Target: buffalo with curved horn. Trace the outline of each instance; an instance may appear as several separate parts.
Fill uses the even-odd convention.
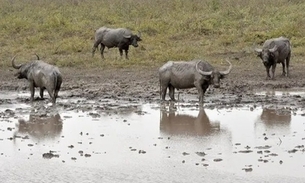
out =
[[[283,64],[282,65],[282,75],[285,76],[289,76],[289,65],[291,54],[291,46],[290,41],[288,38],[282,37],[278,37],[280,38],[275,38],[266,40],[263,45],[262,49],[257,49],[256,47],[255,51],[258,57],[260,57],[266,69],[267,77],[267,79],[274,79],[276,65],[279,63]],[[272,75],[271,77],[269,71],[271,67]],[[286,66],[286,70],[285,72],[285,68]]]
[[[47,90],[49,94],[52,99],[52,103],[55,103],[62,83],[62,76],[59,70],[56,66],[51,65],[40,60],[35,60],[28,63],[21,64],[17,65],[15,61],[16,56],[14,56],[11,61],[12,63],[12,67],[16,69],[18,69],[18,71],[15,75],[19,79],[27,79],[29,82],[29,86],[31,94],[31,101],[35,100],[34,99],[35,87],[39,87],[40,89],[40,97],[43,98],[43,93],[45,89]],[[36,55],[37,59],[39,59],[39,55]]]
[[[199,60],[195,60],[191,61],[169,61],[165,64],[159,69],[160,93],[162,100],[166,100],[165,99],[166,92],[169,87],[169,95],[171,100],[175,100],[174,96],[174,92],[175,88],[178,89],[184,89],[196,87],[198,91],[199,95],[199,102],[201,103],[203,102],[204,94],[210,85],[212,85],[216,88],[220,88],[220,80],[224,78],[224,76],[229,74],[232,69],[232,64],[227,60],[226,60],[229,64],[229,68],[224,71],[219,71],[212,66],[212,65],[205,61]]]

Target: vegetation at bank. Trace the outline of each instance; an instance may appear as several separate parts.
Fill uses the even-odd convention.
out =
[[[210,58],[211,60],[234,53],[247,54],[254,54],[253,49],[259,46],[268,38],[283,36],[290,38],[293,46],[293,56],[302,57],[305,52],[305,18],[304,13],[305,1],[300,0],[175,0],[53,0],[0,0],[0,47],[1,67],[11,66],[10,59],[17,54],[17,63],[25,62],[36,58],[34,52],[48,62],[63,67],[124,67],[138,65],[145,65],[150,66],[159,65],[169,60],[185,60]],[[129,60],[120,57],[117,48],[106,49],[104,54],[106,59],[102,61],[98,49],[92,59],[91,52],[95,30],[103,25],[113,28],[122,27],[130,28],[136,34],[139,30],[143,40],[138,48],[130,47]]]

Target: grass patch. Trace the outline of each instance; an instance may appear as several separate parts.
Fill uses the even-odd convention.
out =
[[[17,54],[21,60],[28,61],[34,58],[32,54],[36,53],[48,62],[65,67],[126,67],[138,65],[145,66],[159,65],[169,60],[188,60],[202,58],[212,58],[217,55],[224,56],[229,52],[251,53],[254,47],[258,46],[269,38],[281,36],[285,36],[291,39],[293,47],[293,57],[303,56],[305,52],[305,41],[303,37],[305,33],[305,18],[303,14],[305,7],[305,2],[300,0],[289,1],[285,0],[176,0],[169,1],[129,0],[124,1],[120,0],[55,0],[51,1],[47,0],[0,0],[0,36],[1,56],[0,67],[10,66],[10,58]],[[91,52],[94,36],[94,31],[102,26],[130,28],[134,33],[141,31],[143,40],[138,48],[130,48],[129,55],[130,60],[121,59],[117,48],[106,50],[105,54],[106,59],[102,61],[98,50],[91,58]]]

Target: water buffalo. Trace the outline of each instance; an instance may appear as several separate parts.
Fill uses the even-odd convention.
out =
[[[104,60],[104,56],[103,54],[105,47],[109,48],[118,47],[119,49],[121,58],[123,54],[123,50],[125,50],[125,55],[126,59],[130,59],[128,57],[129,44],[135,47],[138,47],[138,41],[141,41],[140,34],[139,35],[135,35],[129,30],[125,28],[121,28],[113,29],[105,27],[100,27],[102,28],[97,29],[95,33],[95,41],[92,50],[92,58],[94,55],[95,51],[100,43],[101,47],[100,49],[101,53],[101,56]]]
[[[13,68],[18,69],[18,73],[14,75],[19,79],[27,79],[29,82],[29,86],[31,94],[31,101],[35,100],[34,99],[35,87],[39,87],[40,89],[40,97],[43,98],[43,93],[45,89],[47,90],[51,98],[53,103],[55,103],[62,83],[62,76],[58,68],[57,67],[46,63],[40,60],[35,60],[28,63],[26,63],[18,65],[15,64],[15,60],[16,56],[14,56],[11,61],[12,63]],[[38,55],[37,58],[39,58]]]
[[[216,88],[220,88],[220,79],[223,79],[225,75],[229,74],[232,68],[232,64],[227,60],[226,61],[230,64],[229,68],[225,71],[218,71],[211,65],[208,62],[199,60],[195,60],[191,61],[169,61],[162,66],[159,70],[160,94],[162,100],[166,100],[165,99],[166,92],[169,87],[169,95],[171,100],[175,101],[174,92],[175,88],[179,89],[183,89],[196,87],[198,91],[199,95],[199,102],[202,103],[203,101],[204,94],[211,83]]]
[[[267,79],[272,78],[270,79],[274,79],[275,70],[276,66],[277,63],[281,63],[283,68],[283,72],[282,75],[285,76],[285,75],[289,76],[289,64],[291,53],[291,47],[289,39],[284,37],[278,37],[280,38],[275,38],[266,40],[263,45],[263,49],[254,49],[257,54],[257,56],[261,58],[266,69],[267,75]],[[272,77],[270,77],[269,71],[272,66]],[[286,74],[285,67],[285,63],[287,72]],[[286,63],[285,62],[286,59]]]

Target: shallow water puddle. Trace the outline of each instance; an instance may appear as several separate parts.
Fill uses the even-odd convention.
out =
[[[207,170],[252,175],[300,177],[305,178],[303,172],[305,168],[305,133],[305,121],[300,111],[294,111],[294,115],[287,109],[238,108],[220,109],[207,109],[199,108],[193,104],[146,104],[139,107],[135,111],[122,108],[128,112],[109,111],[89,112],[81,112],[82,110],[64,111],[61,106],[50,110],[51,106],[40,107],[27,105],[7,104],[0,106],[1,117],[0,128],[0,162],[4,165],[0,173],[0,177],[6,177],[8,173],[10,180],[20,181],[30,172],[34,173],[38,171],[51,179],[52,174],[59,180],[73,181],[90,179],[95,180],[104,175],[110,176],[112,181],[131,180],[133,176],[139,179],[150,177],[146,182],[154,182],[160,180],[199,180],[198,174]],[[193,178],[185,178],[183,174],[186,169],[190,170],[187,174]],[[62,172],[67,171],[78,176],[70,177]],[[163,178],[166,174],[173,177]],[[95,176],[102,171],[102,175]]]

